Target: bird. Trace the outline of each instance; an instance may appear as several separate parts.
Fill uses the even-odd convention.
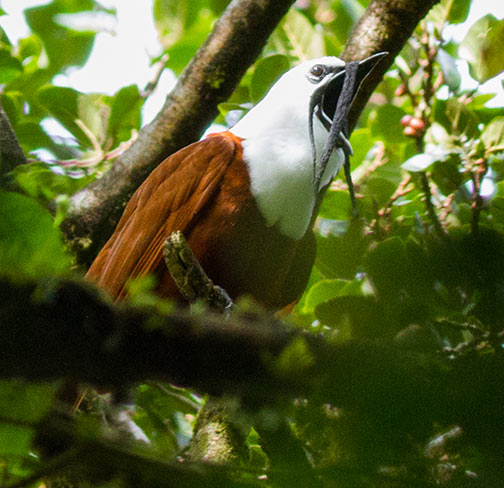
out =
[[[351,63],[347,63],[333,55],[301,62],[282,75],[260,102],[244,115],[232,128],[211,134],[175,152],[157,166],[131,197],[113,233],[93,262],[85,276],[118,300],[128,297],[128,280],[154,274],[157,280],[156,291],[160,296],[180,300],[180,293],[164,263],[162,249],[165,240],[174,230],[182,232],[197,259],[213,282],[225,290],[233,300],[247,295],[267,309],[280,310],[296,302],[305,290],[315,259],[316,245],[313,227],[323,193],[344,164],[351,147],[343,130],[336,128],[332,144],[329,140],[342,100],[349,106],[363,80],[386,53],[377,53],[353,64],[354,82],[345,84],[345,77],[349,77]]]

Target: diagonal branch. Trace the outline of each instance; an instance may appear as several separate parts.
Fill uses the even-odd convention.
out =
[[[341,57],[346,61],[359,60],[377,52],[384,51],[389,52],[389,56],[377,65],[361,86],[358,96],[353,104],[349,119],[350,127],[354,127],[360,114],[374,90],[381,80],[384,74],[392,64],[394,60],[413,33],[418,23],[426,16],[429,11],[440,0],[373,0],[357,23],[347,43]]]

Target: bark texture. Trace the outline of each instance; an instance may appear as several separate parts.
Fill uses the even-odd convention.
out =
[[[349,117],[350,121],[350,127],[354,127],[359,116],[374,90],[381,80],[384,74],[392,64],[396,56],[402,49],[418,24],[439,0],[373,0],[357,23],[346,45],[341,57],[346,61],[360,60],[374,53],[384,51],[389,52],[389,56],[380,62],[362,84],[357,98],[354,103]]]
[[[13,170],[16,166],[27,163],[27,160],[20,146],[8,117],[1,104],[0,105],[0,178],[2,178],[9,172]]]

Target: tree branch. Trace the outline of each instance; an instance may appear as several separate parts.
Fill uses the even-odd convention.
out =
[[[367,8],[354,29],[346,45],[341,57],[346,61],[358,60],[380,51],[389,51],[389,56],[382,60],[364,81],[354,102],[349,117],[349,125],[353,129],[359,116],[374,90],[381,80],[384,74],[392,64],[395,58],[412,34],[418,23],[439,0],[373,0]]]
[[[189,245],[181,232],[177,231],[172,233],[165,241],[163,248],[164,259],[171,276],[182,295],[190,304],[199,299],[203,300],[211,308],[218,312],[223,312],[230,309],[232,305],[232,301],[226,291],[213,283],[195,257]]]
[[[248,392],[247,395],[264,395],[268,390],[301,391],[299,378],[290,387],[288,381],[282,386],[264,358],[276,358],[297,334],[281,326],[279,322],[269,317],[223,321],[221,317],[206,313],[200,316],[183,313],[167,316],[152,310],[130,308],[126,304],[114,305],[103,299],[93,284],[76,281],[52,281],[39,284],[14,284],[0,279],[0,323],[12,325],[0,328],[0,343],[2,347],[0,358],[0,378],[19,377],[34,380],[45,380],[64,377],[78,382],[106,388],[120,388],[142,380],[160,380],[183,386],[189,386],[212,394]]]
[[[28,162],[26,157],[19,144],[17,137],[7,116],[0,102],[0,178],[4,178],[7,173],[13,170],[16,166],[24,164]]]
[[[116,224],[129,197],[155,166],[170,154],[198,139],[218,114],[217,105],[229,97],[248,68],[260,53],[268,38],[294,0],[233,0],[220,18],[210,35],[181,75],[174,89],[168,96],[164,106],[153,122],[143,128],[138,138],[128,151],[116,159],[113,167],[102,177],[72,197],[72,208],[62,227],[80,262],[89,263],[103,244]]]
[[[153,310],[139,310],[123,304],[113,305],[103,300],[89,283],[70,281],[16,284],[0,279],[0,343],[2,347],[0,358],[0,378],[22,378],[33,381],[65,378],[106,388],[119,388],[147,380],[161,380],[216,395],[227,393],[255,400],[255,405],[307,394],[316,405],[327,403],[359,412],[379,422],[382,417],[398,432],[430,431],[433,421],[459,425],[463,428],[492,433],[504,419],[504,356],[496,354],[469,354],[450,361],[442,360],[437,356],[403,350],[398,346],[360,341],[333,344],[322,337],[286,328],[271,318],[256,316],[232,316],[227,320],[207,314],[199,316],[185,314],[165,316]]]

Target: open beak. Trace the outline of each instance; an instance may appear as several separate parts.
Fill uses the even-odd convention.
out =
[[[345,75],[344,69],[333,75],[332,79],[325,85],[324,91],[321,102],[316,113],[323,125],[329,130],[332,124],[334,117],[339,97],[342,91]],[[353,100],[362,82],[378,63],[389,52],[379,52],[359,62],[352,97]]]

